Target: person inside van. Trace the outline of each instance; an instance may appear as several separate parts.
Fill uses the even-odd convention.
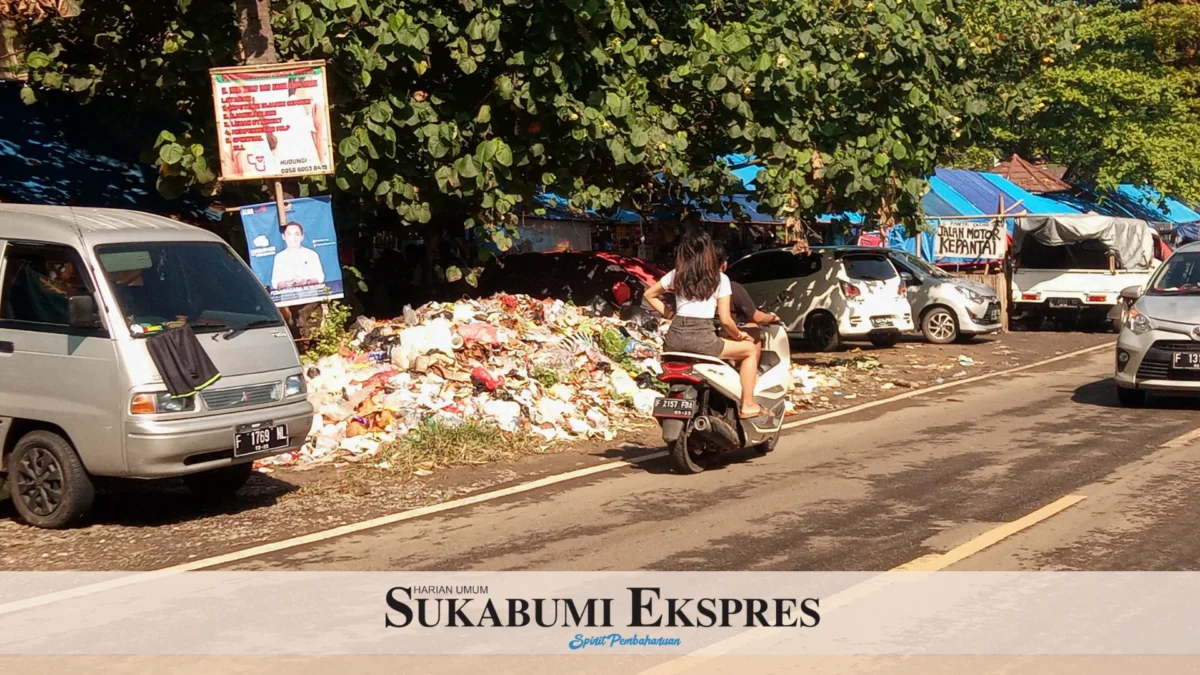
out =
[[[653,309],[672,321],[664,341],[665,351],[685,352],[738,361],[742,392],[739,416],[744,419],[770,414],[754,401],[760,350],[752,336],[740,330],[731,313],[731,285],[727,276],[723,273],[711,238],[703,231],[691,229],[681,239],[676,258],[676,266],[645,292],[644,297]],[[668,292],[675,293],[675,313],[671,317],[662,296]],[[716,317],[731,339],[722,339],[714,328],[713,322]]]

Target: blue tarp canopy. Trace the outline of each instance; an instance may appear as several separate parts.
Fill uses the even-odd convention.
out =
[[[1036,195],[1021,188],[998,174],[985,173],[956,169],[936,169],[936,177],[986,215],[998,214],[1002,197],[1006,214],[1024,211],[1034,215],[1058,215],[1083,213],[1078,208],[1047,198]]]
[[[1136,186],[1128,184],[1123,184],[1118,187],[1117,194],[1121,197],[1133,202],[1138,207],[1147,212],[1148,217],[1143,218],[1152,222],[1158,221],[1178,225],[1200,222],[1200,214],[1183,203],[1175,199],[1168,197],[1164,200],[1162,194],[1148,186]]]
[[[590,210],[582,212],[572,209],[569,204],[569,200],[554,193],[544,192],[534,196],[535,207],[545,208],[546,213],[535,217],[544,218],[550,220],[612,222],[628,224],[636,224],[641,222],[641,218],[634,212],[626,210],[619,210],[607,217],[594,210]]]
[[[43,91],[40,102],[32,106],[25,105],[19,98],[20,84],[0,82],[0,199],[13,202],[134,209],[183,216],[196,221],[213,217],[203,201],[190,195],[178,200],[166,200],[156,190],[154,172],[137,162],[138,138],[119,139],[99,126],[102,120],[112,121],[117,112],[106,108],[99,101],[84,109],[67,97]]]

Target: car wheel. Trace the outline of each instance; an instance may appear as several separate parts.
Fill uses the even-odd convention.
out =
[[[1118,387],[1117,392],[1118,401],[1122,407],[1140,407],[1144,405],[1147,397],[1145,391],[1130,388]]]
[[[837,325],[833,316],[825,312],[818,312],[809,316],[805,323],[805,338],[809,345],[814,351],[825,352],[836,349],[840,341]]]
[[[947,344],[956,340],[959,334],[957,319],[951,311],[942,307],[936,307],[925,314],[921,323],[921,329],[924,336],[927,341],[934,344]]]
[[[878,348],[889,348],[893,347],[899,342],[901,335],[897,332],[892,333],[872,334],[868,338],[872,345]]]
[[[90,508],[94,500],[94,486],[71,444],[60,435],[47,431],[35,431],[27,434],[16,444],[9,462],[9,478],[14,506],[20,518],[32,526],[49,529],[61,529],[69,527],[79,521]]]
[[[233,495],[244,486],[249,479],[253,471],[252,463],[244,463],[184,476],[183,480],[188,489],[199,496],[208,497],[221,497]]]

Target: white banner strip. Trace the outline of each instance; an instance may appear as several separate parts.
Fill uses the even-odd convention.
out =
[[[114,579],[109,573],[0,572],[0,607],[16,608],[4,615],[0,655],[119,654],[130,655],[497,654],[522,655],[590,654],[891,655],[1109,655],[1200,654],[1194,628],[1200,624],[1200,572],[1091,573],[1087,572],[891,572],[882,574],[839,572],[630,572],[626,573],[558,572],[195,572],[178,574],[42,605],[27,602],[37,595]]]

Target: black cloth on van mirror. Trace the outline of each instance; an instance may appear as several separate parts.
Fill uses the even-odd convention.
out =
[[[74,295],[68,298],[69,327],[74,328],[88,329],[101,327],[101,321],[95,299],[92,295]]]

